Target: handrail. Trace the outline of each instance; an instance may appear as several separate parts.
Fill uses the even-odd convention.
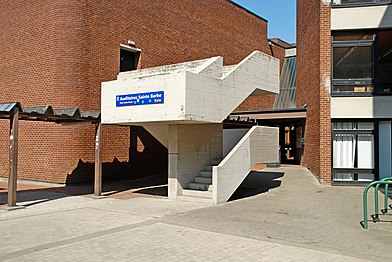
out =
[[[380,184],[377,184],[375,188],[375,213],[373,219],[374,223],[375,222],[379,221],[379,216],[378,212],[379,208],[379,204],[378,195]],[[387,213],[388,207],[388,184],[385,185],[384,200],[384,209],[380,211],[384,214]],[[388,181],[392,180],[392,177],[388,177],[381,180],[379,181]]]
[[[363,212],[364,216],[363,227],[364,229],[368,229],[368,223],[367,216],[368,218],[367,205],[367,194],[370,188],[376,185],[380,185],[382,184],[387,185],[392,184],[392,180],[388,180],[390,181],[375,181],[369,184],[365,189],[363,195]]]

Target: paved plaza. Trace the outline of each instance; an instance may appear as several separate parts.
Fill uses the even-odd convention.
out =
[[[392,261],[392,215],[382,216],[382,223],[369,223],[369,230],[363,230],[359,224],[362,219],[362,206],[361,202],[363,187],[333,187],[320,184],[308,170],[299,166],[288,166],[276,169],[265,169],[261,172],[252,173],[228,203],[212,207],[206,203],[171,201],[157,194],[144,195],[128,193],[123,188],[120,197],[94,198],[89,195],[87,189],[83,195],[70,194],[67,190],[48,188],[37,186],[33,189],[18,192],[18,203],[25,205],[25,209],[10,211],[0,210],[0,261],[183,261]],[[6,193],[0,193],[0,204],[6,201]],[[153,185],[151,189],[162,188],[158,185]]]

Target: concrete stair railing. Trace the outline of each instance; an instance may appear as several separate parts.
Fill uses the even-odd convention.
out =
[[[218,160],[212,160],[210,165],[207,166],[195,177],[194,182],[189,183],[188,189],[184,189],[179,199],[193,201],[200,201],[209,202],[215,204],[226,202],[240,185],[252,169],[256,163],[273,163],[279,161],[279,145],[278,140],[279,132],[278,128],[268,127],[254,126],[247,132],[222,161]]]
[[[179,124],[220,123],[250,95],[267,95],[279,93],[279,60],[259,51],[254,51],[236,65],[224,66],[223,57],[214,57],[207,59],[152,68],[148,68],[122,73],[118,76],[118,80],[102,83],[102,124],[120,124],[145,126],[154,124],[163,125],[154,131],[164,145],[166,138],[158,131],[166,124]],[[161,102],[153,102],[140,107],[138,103],[144,103],[144,99],[155,92],[163,96]]]
[[[239,142],[220,163],[212,168],[212,199],[214,204],[226,202],[232,195],[251,171],[255,164],[260,163],[273,163],[279,161],[279,132],[278,128],[255,126],[249,130]]]

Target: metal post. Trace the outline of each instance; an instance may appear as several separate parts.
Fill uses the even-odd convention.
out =
[[[102,192],[102,126],[101,122],[96,124],[95,141],[95,170],[94,191],[94,195],[97,196],[101,196]]]
[[[10,207],[15,207],[16,205],[17,178],[17,174],[18,152],[18,132],[19,114],[19,110],[16,106],[10,118],[10,137],[9,160],[9,168],[8,191],[8,200],[7,205]]]
[[[389,190],[388,186],[390,185],[386,184],[385,186],[384,197],[384,212],[383,212],[384,214],[388,213],[388,201],[389,195],[388,188]]]
[[[375,187],[375,214],[373,220],[376,222],[380,221],[379,220],[379,204],[378,195],[380,184],[377,184]],[[380,211],[383,213],[387,212],[388,206],[388,184],[385,185],[384,200],[384,209]],[[392,177],[388,177],[381,180],[379,181],[388,181],[392,180]]]
[[[367,218],[368,214],[367,209],[367,195],[370,188],[376,185],[381,185],[392,184],[392,181],[390,180],[382,180],[380,181],[375,181],[369,184],[365,189],[363,195],[363,210],[364,218],[363,225],[364,229],[368,229],[368,222]]]

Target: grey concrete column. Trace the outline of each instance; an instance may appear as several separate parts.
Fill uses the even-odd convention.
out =
[[[168,160],[168,195],[169,199],[177,199],[179,188],[180,188],[178,184],[178,125],[169,125],[168,149],[168,155],[169,153]]]

